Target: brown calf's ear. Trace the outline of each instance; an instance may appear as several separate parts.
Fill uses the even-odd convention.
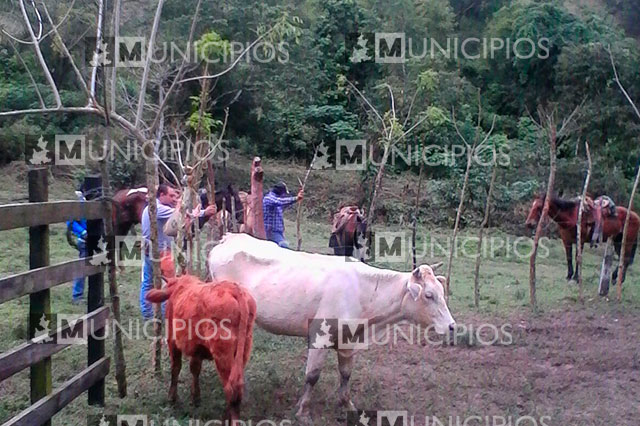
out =
[[[154,303],[161,303],[169,299],[169,294],[168,292],[164,290],[152,289],[147,293],[145,297],[147,301]]]

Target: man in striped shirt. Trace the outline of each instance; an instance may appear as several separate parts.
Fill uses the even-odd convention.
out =
[[[284,234],[283,210],[288,207],[303,199],[303,190],[301,189],[295,197],[288,194],[285,182],[279,182],[263,197],[263,217],[267,239],[276,243],[281,247],[288,248],[288,243],[285,239]]]

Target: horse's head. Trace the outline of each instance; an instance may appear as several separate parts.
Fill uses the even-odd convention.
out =
[[[591,246],[597,245],[598,243],[602,241],[604,224],[604,221],[612,217],[616,217],[616,208],[615,204],[609,196],[599,196],[594,202],[593,214],[594,224],[594,229],[591,241]]]
[[[539,195],[534,198],[528,215],[525,224],[529,229],[534,229],[537,225],[541,217],[545,199],[545,195]]]

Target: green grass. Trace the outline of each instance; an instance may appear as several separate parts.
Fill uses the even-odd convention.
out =
[[[190,377],[188,363],[184,363],[179,390],[181,404],[174,408],[167,403],[168,377],[168,360],[164,360],[162,378],[155,378],[150,367],[150,340],[124,340],[129,397],[121,400],[117,398],[113,368],[107,379],[107,413],[148,413],[158,420],[173,417],[185,424],[188,418],[215,419],[223,415],[224,397],[216,372],[210,364],[205,366],[202,379],[203,405],[194,409],[189,402]],[[361,355],[357,360],[352,379],[352,395],[360,408],[376,407],[385,408],[412,406],[417,412],[431,414],[431,408],[439,406],[439,399],[453,391],[440,381],[437,371],[422,357],[415,358],[403,353],[387,353],[382,350]],[[481,305],[478,311],[473,305],[473,279],[475,244],[472,240],[465,256],[455,257],[452,271],[450,309],[458,321],[481,316],[503,319],[529,315],[528,258],[520,258],[505,250],[498,251],[501,255],[483,257],[481,271]],[[254,349],[246,373],[250,393],[243,406],[242,417],[248,419],[293,419],[294,406],[302,390],[306,352],[305,340],[271,335],[259,329],[255,332]],[[589,317],[639,312],[640,290],[637,267],[631,269],[625,284],[622,303],[607,302],[596,295],[601,252],[587,248],[584,259],[585,305],[577,303],[577,286],[566,282],[565,256],[558,239],[544,242],[549,250],[547,257],[542,249],[537,265],[538,276],[537,289],[539,308],[538,317],[564,311],[585,311]],[[28,296],[0,305],[0,353],[24,342],[26,335]],[[25,229],[0,233],[0,275],[4,276],[28,269],[28,234]],[[324,374],[314,392],[313,414],[318,424],[336,424],[335,392],[338,382],[335,366],[335,355],[330,354]],[[0,384],[0,424],[29,406],[28,369]],[[130,267],[118,277],[123,322],[138,319],[139,268]],[[53,384],[55,388],[86,366],[86,348],[73,347],[53,356]],[[303,225],[303,250],[328,253],[329,223],[307,221]],[[84,394],[53,418],[53,425],[84,425],[87,414],[103,412],[97,407],[88,407]],[[51,229],[51,263],[74,258],[77,254],[66,242],[63,225],[53,225]],[[51,289],[53,313],[82,313],[87,307],[71,305],[71,282]],[[420,225],[418,245],[435,241],[443,245],[450,234],[448,229],[433,229]],[[0,202],[6,202],[26,190],[23,183],[4,178],[0,185]],[[53,185],[50,199],[72,198],[72,186],[68,181],[58,180]],[[287,212],[287,235],[292,244],[295,238],[294,212]],[[432,263],[447,260],[446,255],[436,250],[432,258],[429,253],[419,262]],[[517,238],[492,228],[485,233],[485,239]],[[462,416],[473,412],[473,406],[459,403],[452,414]],[[402,270],[411,269],[408,262],[379,265]],[[476,230],[463,230],[458,238],[476,237]],[[394,378],[391,382],[380,379],[386,368]],[[523,397],[536,391],[528,384],[522,391]],[[501,408],[503,413],[523,410],[514,406]],[[108,354],[112,353],[112,339],[106,345]]]

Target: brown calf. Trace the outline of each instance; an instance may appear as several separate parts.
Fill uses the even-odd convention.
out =
[[[168,280],[167,286],[161,290],[150,290],[146,297],[150,302],[161,303],[168,300],[166,308],[169,353],[171,361],[171,381],[168,398],[174,403],[177,399],[177,384],[182,362],[182,353],[190,358],[190,368],[193,378],[191,393],[194,405],[198,405],[200,400],[199,376],[203,359],[214,360],[223,385],[227,403],[226,417],[232,421],[238,419],[244,384],[243,372],[250,356],[256,311],[256,302],[248,291],[231,282],[203,283],[197,277],[186,275]]]

